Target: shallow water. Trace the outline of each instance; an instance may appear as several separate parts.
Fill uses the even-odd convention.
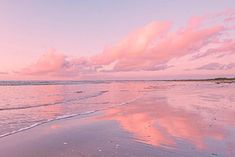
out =
[[[175,82],[153,81],[103,81],[101,82],[6,82],[1,82],[0,90],[1,94],[0,105],[0,137],[7,136],[23,130],[28,129],[47,122],[84,114],[90,114],[99,111],[105,113],[99,118],[103,120],[113,121],[119,125],[124,131],[130,133],[136,141],[149,145],[159,149],[166,149],[186,155],[196,151],[204,155],[219,156],[235,156],[235,84],[216,84],[212,82]]]

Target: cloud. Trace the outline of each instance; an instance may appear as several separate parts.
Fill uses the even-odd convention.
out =
[[[144,52],[152,46],[151,44],[158,38],[160,38],[164,36],[169,29],[170,27],[170,23],[168,22],[152,22],[130,34],[120,42],[114,46],[111,47],[104,50],[101,54],[95,55],[92,59],[93,63],[95,64],[102,65],[106,65],[118,60],[118,61],[128,59],[137,58],[142,56]]]
[[[203,58],[204,57],[212,55],[216,55],[217,57],[221,57],[227,55],[229,55],[235,53],[235,40],[233,39],[227,39],[223,41],[219,41],[215,43],[214,44],[212,48],[209,48],[204,51],[205,52],[200,52],[196,54],[192,57],[192,60],[199,59]]]
[[[226,69],[235,69],[235,63],[231,63],[227,65],[226,64]]]
[[[227,70],[234,69],[235,67],[235,63],[226,64],[214,63],[211,63],[204,65],[196,69],[201,70]]]
[[[95,66],[90,67],[87,59],[83,57],[77,58],[70,58],[67,56],[63,54],[59,53],[55,50],[53,49],[46,53],[42,56],[40,58],[36,63],[32,64],[25,68],[20,71],[19,73],[29,75],[39,75],[58,76],[76,76],[80,73],[84,73],[93,72],[95,67]]]
[[[148,69],[145,70],[153,71],[157,71],[169,69],[169,68],[174,67],[173,65],[161,64],[159,65],[154,66],[156,67],[152,67]]]
[[[223,65],[222,65],[218,63],[211,63],[204,65],[196,69],[203,70],[222,70],[223,69]]]
[[[40,57],[38,61],[35,63],[25,68],[21,71],[24,74],[28,74],[35,75],[46,74],[53,73],[61,71],[65,66],[66,68],[66,57],[62,54],[57,53],[53,51],[52,51],[50,52],[49,52]]]
[[[0,72],[0,75],[7,75],[9,73],[7,72]]]
[[[223,27],[219,25],[208,27],[210,28],[198,28],[200,24],[200,20],[197,18],[192,18],[188,23],[186,27],[179,30],[175,32],[170,31],[170,24],[166,22],[161,23],[153,22],[149,24],[135,32],[131,34],[125,39],[116,46],[110,48],[92,58],[95,64],[103,65],[113,63],[111,62],[116,62],[113,71],[135,71],[153,69],[157,65],[165,63],[173,58],[182,56],[189,53],[196,51],[210,42],[218,36],[223,29]]]
[[[44,55],[35,63],[21,70],[20,73],[30,75],[70,76],[77,76],[79,75],[103,72],[122,72],[145,71],[160,71],[167,70],[175,66],[166,64],[173,59],[179,58],[189,54],[196,54],[192,56],[194,60],[215,54],[219,57],[222,55],[228,55],[235,52],[235,40],[231,37],[227,35],[229,31],[231,31],[230,27],[227,27],[227,22],[231,23],[231,20],[227,19],[232,17],[230,12],[228,13],[220,13],[217,17],[221,19],[214,22],[211,17],[197,16],[190,18],[185,27],[174,28],[172,22],[166,21],[154,21],[138,29],[130,34],[118,43],[103,50],[102,52],[90,57],[80,57],[74,58],[58,53],[55,51],[49,52]],[[216,63],[211,63],[200,67],[196,70],[203,70],[201,69],[211,70],[225,68]]]

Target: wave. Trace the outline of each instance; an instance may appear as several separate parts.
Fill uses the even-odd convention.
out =
[[[70,118],[81,115],[88,115],[98,111],[95,110],[93,111],[89,111],[81,113],[75,114],[65,115],[59,116],[53,119],[48,119],[47,121],[39,122],[33,124],[29,126],[21,128],[17,130],[12,131],[4,134],[0,135],[0,139],[1,138],[8,136],[24,131],[28,130],[40,125],[51,122],[58,120],[60,120]]]
[[[4,134],[0,135],[0,138],[3,138],[14,134],[28,130],[44,124],[49,123],[55,121],[71,118],[79,116],[92,114],[100,111],[108,110],[108,109],[124,105],[129,104],[141,98],[142,96],[138,97],[137,97],[128,101],[117,104],[114,104],[108,107],[101,109],[89,111],[84,112],[80,113],[71,114],[67,115],[62,115],[57,117],[53,119],[49,119],[45,121],[35,123],[29,126],[21,128],[17,130],[12,131]]]
[[[93,84],[106,83],[110,83],[110,81],[0,81],[0,86],[27,86],[34,85],[32,86],[41,85],[74,85],[78,84],[76,85],[85,84]]]
[[[92,95],[88,95],[83,97],[74,99],[70,99],[65,101],[60,101],[52,103],[42,104],[34,105],[22,106],[18,107],[14,107],[0,108],[0,111],[13,110],[18,110],[27,109],[31,108],[44,107],[48,106],[61,104],[75,101],[83,100],[96,97],[100,96],[108,92],[109,91],[99,91],[99,92]]]

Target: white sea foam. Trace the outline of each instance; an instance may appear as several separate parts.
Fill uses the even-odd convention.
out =
[[[82,113],[74,114],[65,115],[59,116],[53,119],[49,119],[45,121],[42,122],[38,122],[26,127],[21,128],[17,130],[12,131],[4,134],[0,135],[0,139],[1,138],[8,136],[24,131],[31,129],[40,125],[54,121],[59,120],[70,118],[82,115],[86,115],[91,114],[97,112],[97,110],[93,110],[95,111],[87,111]]]
[[[100,96],[108,92],[109,91],[99,91],[99,92],[92,94],[79,98],[75,98],[63,101],[58,101],[53,103],[43,104],[31,105],[27,105],[16,107],[10,107],[0,108],[0,111],[11,110],[19,110],[31,108],[43,107],[47,106],[56,105],[63,104],[76,101],[83,100],[96,97]]]
[[[71,114],[58,116],[52,119],[48,119],[48,120],[42,122],[38,122],[26,127],[21,128],[17,130],[12,131],[4,134],[0,135],[0,138],[6,137],[14,134],[28,130],[41,125],[47,123],[48,123],[59,120],[70,118],[78,116],[93,114],[94,113],[100,111],[108,110],[108,109],[124,105],[131,103],[137,100],[143,96],[139,96],[141,97],[137,97],[128,101],[117,104],[114,104],[108,107],[101,109],[97,110],[93,110],[80,113]]]

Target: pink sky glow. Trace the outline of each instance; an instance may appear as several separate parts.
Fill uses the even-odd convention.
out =
[[[88,55],[77,52],[77,55],[63,52],[54,48],[49,50],[41,55],[38,59],[35,57],[28,60],[24,60],[22,66],[14,65],[14,62],[17,62],[17,54],[0,69],[0,79],[90,79],[165,79],[188,78],[228,77],[235,77],[235,40],[234,36],[235,24],[235,13],[232,9],[220,13],[197,16],[190,17],[184,25],[176,26],[173,21],[169,20],[161,21],[153,21],[137,28],[129,33],[118,42],[106,46],[102,51]],[[4,68],[8,63],[10,68]],[[7,51],[7,48],[0,51]]]

